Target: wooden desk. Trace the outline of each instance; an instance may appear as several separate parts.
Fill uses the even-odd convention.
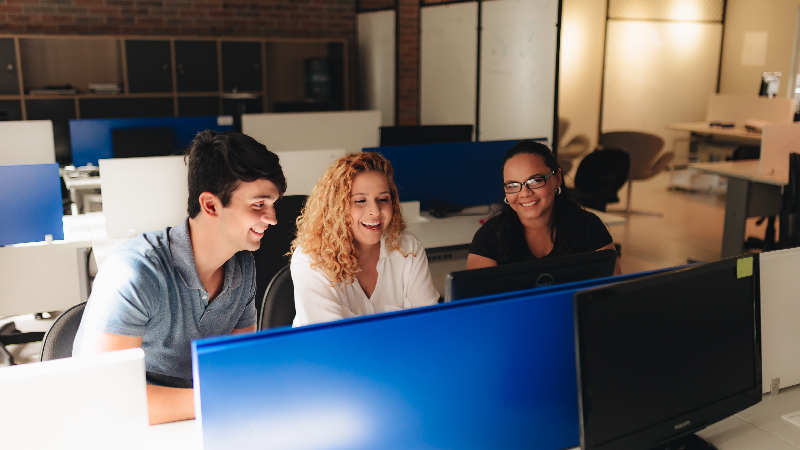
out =
[[[788,182],[788,177],[769,175],[763,175],[759,173],[759,161],[755,160],[742,161],[690,164],[690,166],[703,172],[727,177],[728,181],[721,258],[725,258],[742,254],[744,250],[744,238],[746,226],[747,217],[771,216],[777,215],[781,207],[781,195],[782,189]]]
[[[689,161],[697,161],[697,156],[699,152],[699,144],[705,142],[726,142],[730,144],[739,144],[755,146],[760,146],[761,142],[761,133],[749,131],[743,127],[739,126],[728,128],[716,127],[711,127],[708,122],[692,122],[690,123],[674,123],[666,126],[668,130],[685,131],[690,132],[689,147]]]

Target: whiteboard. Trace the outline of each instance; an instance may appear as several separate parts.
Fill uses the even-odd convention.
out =
[[[359,87],[359,109],[366,110],[379,110],[382,115],[381,126],[394,126],[395,119],[395,10],[361,13],[357,15]]]
[[[342,112],[289,113],[243,114],[242,119],[243,133],[252,137],[264,145],[272,152],[299,150],[343,149],[348,153],[360,152],[364,148],[379,147],[379,129],[381,122],[381,111],[347,111]]]
[[[671,123],[705,121],[708,98],[716,89],[722,34],[722,25],[717,23],[679,23],[615,20],[608,20],[608,26],[601,131],[641,131],[659,135],[665,139],[665,149],[672,150],[674,139],[687,137],[685,132],[667,131],[666,126]],[[687,153],[676,155],[676,162],[687,161]]]
[[[55,151],[52,122],[48,120],[33,120],[29,121],[8,121],[0,122],[0,145],[0,165],[45,164],[55,163]]]
[[[425,125],[468,124],[475,125],[477,74],[477,50],[478,6],[477,2],[470,2],[426,7],[421,9],[420,54],[420,124]]]
[[[310,195],[314,186],[333,162],[342,157],[347,153],[343,150],[307,150],[303,151],[277,152],[283,172],[287,181],[287,189],[284,195]]]
[[[479,137],[480,141],[546,137],[552,143],[553,120],[555,96],[556,51],[558,10],[558,0],[501,0],[483,3],[482,21],[480,77]]]
[[[107,237],[111,239],[130,237],[146,232],[163,230],[167,226],[171,227],[179,225],[187,215],[188,197],[188,169],[185,164],[183,156],[104,159],[99,160],[101,176],[101,189]]]

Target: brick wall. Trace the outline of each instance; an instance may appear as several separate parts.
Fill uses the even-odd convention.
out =
[[[300,38],[344,38],[348,40],[350,106],[356,105],[357,54],[355,44],[355,0],[0,0],[0,33],[16,34],[159,35],[281,37]]]
[[[420,9],[419,0],[397,0],[397,43],[396,90],[396,125],[419,125],[419,80],[420,54],[419,50],[420,36]]]

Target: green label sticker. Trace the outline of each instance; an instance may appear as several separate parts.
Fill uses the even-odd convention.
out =
[[[749,277],[753,275],[753,257],[748,257],[746,258],[742,258],[737,260],[737,278]]]

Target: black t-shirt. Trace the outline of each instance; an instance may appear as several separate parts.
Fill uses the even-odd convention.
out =
[[[556,231],[554,248],[543,258],[556,257],[599,250],[614,241],[604,223],[595,215],[573,204],[564,202],[560,207],[559,212],[561,216]],[[512,210],[489,219],[476,233],[470,246],[469,253],[485,257],[504,264],[527,261],[538,259],[531,253],[524,236],[524,231],[517,217],[512,217],[518,226],[511,228],[511,235],[507,237],[509,245],[516,249],[514,256],[509,259],[501,261],[500,239],[498,238],[504,214],[517,214]]]

